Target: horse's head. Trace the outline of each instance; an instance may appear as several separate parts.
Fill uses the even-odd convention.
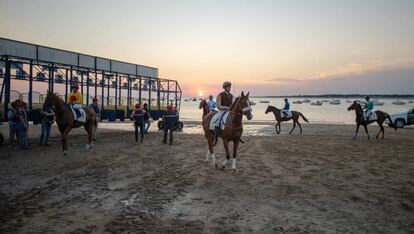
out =
[[[267,114],[272,111],[272,108],[269,104],[265,112],[265,114]]]
[[[351,104],[352,105],[347,108],[348,111],[355,110],[356,110],[356,109],[361,107],[359,103],[356,101],[355,101]]]
[[[51,108],[55,110],[58,105],[63,102],[60,97],[59,97],[55,94],[54,93],[49,91],[44,101],[43,108],[44,109]]]
[[[242,114],[246,116],[248,120],[251,120],[253,117],[252,113],[252,109],[250,105],[249,94],[248,92],[247,95],[244,95],[244,92],[242,92],[240,97],[239,97],[237,102],[235,104],[237,109],[242,112]]]
[[[206,99],[201,99],[200,103],[199,104],[199,109],[201,109],[207,105],[207,103]]]

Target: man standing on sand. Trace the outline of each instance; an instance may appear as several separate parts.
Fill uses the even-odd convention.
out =
[[[219,112],[213,116],[212,121],[211,119],[210,129],[215,131],[214,132],[214,138],[213,145],[216,145],[218,137],[219,132],[221,131],[221,127],[224,123],[223,122],[223,118],[226,113],[230,110],[230,108],[234,101],[234,96],[230,93],[231,89],[231,82],[226,81],[227,82],[224,82],[222,88],[223,86],[224,91],[219,94],[218,95],[216,99],[217,109],[218,107]]]

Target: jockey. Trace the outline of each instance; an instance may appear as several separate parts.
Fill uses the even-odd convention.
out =
[[[287,98],[284,99],[285,104],[282,110],[281,111],[282,116],[280,117],[285,118],[283,117],[288,116],[288,113],[290,109],[290,103],[289,103]]]
[[[366,100],[366,104],[365,104],[363,109],[365,110],[364,113],[365,121],[368,121],[370,116],[372,115],[372,111],[374,108],[374,104],[372,100],[371,101],[369,96],[366,96],[365,99]]]
[[[77,104],[83,104],[83,97],[81,93],[79,91],[79,84],[75,83],[73,83],[71,87],[72,91],[69,95],[69,103],[70,101],[71,96],[75,96],[77,101]]]
[[[224,91],[219,94],[216,99],[217,103],[217,107],[219,111],[215,120],[215,122],[213,122],[214,126],[214,140],[213,145],[217,144],[218,134],[221,129],[223,118],[226,112],[230,110],[231,105],[233,104],[234,98],[232,94],[230,93],[231,87],[231,83],[227,81],[225,82],[224,82],[222,88],[223,86]]]
[[[75,111],[76,115],[77,118],[75,119],[79,118],[81,115],[80,111],[81,107],[81,106],[77,104],[77,99],[75,95],[71,95],[69,101],[71,106],[74,111]]]
[[[213,99],[213,96],[211,95],[209,95],[209,100],[207,102],[207,107],[209,112],[217,111],[216,110],[216,103]]]

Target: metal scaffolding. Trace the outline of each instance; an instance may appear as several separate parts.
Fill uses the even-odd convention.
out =
[[[76,83],[80,84],[80,90],[84,97],[84,102],[87,106],[92,101],[92,95],[98,97],[102,110],[113,109],[118,112],[121,106],[126,107],[127,115],[134,102],[142,103],[144,99],[143,94],[147,94],[146,101],[153,117],[157,118],[165,105],[172,104],[177,112],[179,112],[181,101],[182,91],[177,81],[158,77],[158,69],[151,67],[72,52],[3,38],[0,38],[0,79],[1,83],[0,102],[3,102],[3,120],[6,120],[8,107],[11,101],[11,80],[27,81],[28,85],[27,101],[29,106],[29,110],[33,110],[33,82],[47,83],[47,90],[55,93],[56,87],[64,88],[63,100],[67,101],[71,83]],[[111,91],[115,93],[111,98]],[[126,102],[124,96],[126,91]]]

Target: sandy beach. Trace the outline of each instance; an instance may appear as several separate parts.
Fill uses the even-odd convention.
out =
[[[86,139],[83,129],[74,130],[69,140],[69,156],[62,156],[60,141],[54,129],[49,147],[36,146],[37,141],[33,139],[32,151],[24,151],[3,144],[0,149],[0,233],[231,233],[235,232],[250,233],[414,233],[414,128],[394,130],[386,127],[385,141],[372,140],[368,141],[362,131],[356,141],[351,140],[354,126],[305,124],[303,135],[285,133],[292,126],[284,124],[282,129],[285,134],[275,135],[273,126],[262,125],[270,130],[268,136],[244,136],[245,143],[239,147],[238,170],[234,175],[230,169],[221,170],[204,161],[207,148],[203,134],[176,133],[173,147],[161,144],[161,132],[150,132],[142,144],[136,144],[130,131],[101,129],[95,147],[86,153],[84,148]],[[215,149],[219,164],[225,157],[221,141]],[[375,137],[378,127],[370,127],[371,136]],[[37,137],[38,131],[33,128],[31,138]],[[6,135],[8,129],[4,125],[0,131]]]

